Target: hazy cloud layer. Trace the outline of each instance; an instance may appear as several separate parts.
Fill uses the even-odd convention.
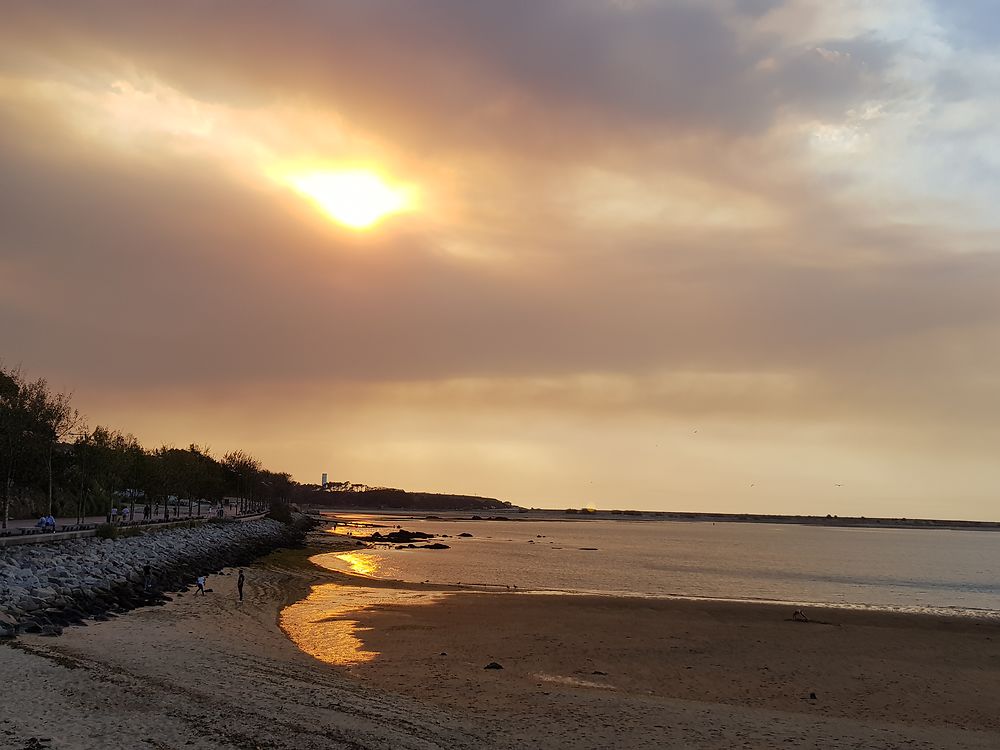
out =
[[[0,39],[0,356],[76,391],[95,420],[116,420],[150,440],[246,445],[309,479],[327,455],[346,478],[508,495],[511,500],[787,509],[821,486],[816,505],[904,512],[909,501],[931,514],[989,515],[988,452],[1000,388],[996,175],[1000,153],[993,131],[1000,57],[987,43],[989,9],[929,2],[751,2],[471,1],[77,3],[9,3]],[[280,168],[312,164],[371,164],[421,191],[420,208],[361,235],[336,227],[273,176]],[[729,493],[757,471],[774,477],[782,487],[768,498]],[[863,487],[849,499],[827,493],[833,466]],[[697,423],[714,425],[702,447],[687,440]],[[602,477],[594,487],[577,475],[581,464]],[[650,450],[662,434],[674,453]],[[632,477],[614,497],[620,467]],[[952,479],[960,498],[939,496]],[[900,479],[919,469],[923,482]]]

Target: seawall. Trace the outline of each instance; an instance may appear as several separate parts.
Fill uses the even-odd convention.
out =
[[[241,522],[205,523],[192,528],[177,528],[152,531],[137,536],[113,540],[90,538],[4,548],[0,549],[0,637],[10,637],[22,632],[58,635],[63,626],[94,618],[101,619],[141,606],[163,604],[169,592],[187,587],[196,577],[229,566],[245,564],[275,549],[298,545],[313,522],[299,515],[290,525],[269,519]],[[142,571],[147,564],[151,570],[151,585],[147,588]]]

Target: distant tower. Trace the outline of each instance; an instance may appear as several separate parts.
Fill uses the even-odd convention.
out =
[[[328,483],[328,474],[323,472],[322,477],[322,485],[325,489]]]

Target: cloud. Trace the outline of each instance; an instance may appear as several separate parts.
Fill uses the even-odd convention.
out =
[[[997,62],[989,50],[963,41],[958,21],[928,2],[395,1],[8,3],[0,32],[0,324],[5,358],[85,393],[101,411],[126,420],[133,408],[140,428],[156,435],[148,398],[199,403],[155,412],[171,428],[209,429],[196,413],[232,392],[291,435],[312,413],[351,411],[353,430],[371,420],[356,467],[376,465],[380,445],[417,473],[421,461],[441,468],[467,434],[485,473],[528,455],[551,489],[575,462],[601,462],[593,441],[572,437],[580,423],[611,424],[622,447],[607,451],[645,477],[634,490],[656,495],[651,472],[626,457],[660,427],[710,419],[734,438],[717,442],[715,455],[738,449],[779,466],[781,451],[834,456],[879,475],[865,451],[885,447],[901,468],[934,448],[911,436],[936,424],[962,450],[995,432],[982,406],[997,398],[995,332],[1000,328],[992,104],[979,94]],[[332,226],[279,179],[298,165],[372,163],[422,192],[423,209],[362,236]],[[509,413],[572,450],[517,443]],[[212,440],[233,440],[253,433],[236,404]],[[757,424],[771,447],[748,448]],[[285,458],[279,435],[260,445]]]
[[[220,2],[209,5],[187,1],[152,7],[109,1],[96,10],[73,2],[19,3],[8,9],[5,44],[49,47],[95,68],[128,62],[150,70],[200,99],[244,104],[304,95],[345,112],[359,127],[436,150],[525,147],[531,151],[599,146],[603,140],[637,134],[649,139],[665,127],[672,133],[712,132],[730,136],[764,131],[782,109],[843,108],[867,94],[862,66],[889,53],[873,38],[840,41],[856,51],[837,59],[787,45],[779,35],[759,32],[722,3],[656,2],[623,5],[602,0],[494,3],[487,0],[433,0],[416,4],[399,0],[321,3]]]

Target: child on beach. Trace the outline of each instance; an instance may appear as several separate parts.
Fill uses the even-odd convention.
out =
[[[198,590],[203,596],[206,595],[205,586],[206,580],[206,576],[202,575],[197,578],[197,584]]]

